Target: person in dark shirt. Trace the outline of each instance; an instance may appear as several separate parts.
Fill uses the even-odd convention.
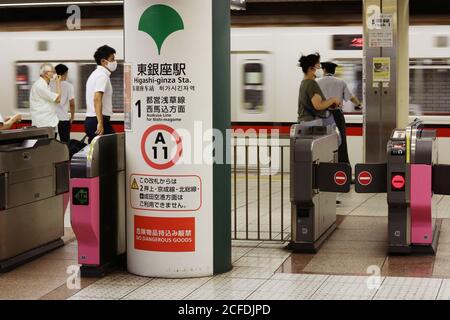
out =
[[[341,102],[337,97],[333,97],[326,99],[316,79],[323,76],[323,71],[321,68],[320,59],[320,55],[317,53],[306,56],[302,55],[299,61],[299,64],[304,73],[304,78],[301,83],[299,91],[298,110],[298,122],[311,121],[318,119],[323,119],[323,125],[336,125],[333,117],[328,109],[342,106]],[[341,203],[338,199],[335,204],[339,204]]]
[[[298,110],[298,122],[311,121],[319,118],[326,119],[332,119],[331,115],[328,109],[338,106],[341,106],[341,101],[336,97],[331,97],[330,99],[326,99],[315,78],[320,78],[323,74],[323,70],[321,69],[320,58],[320,54],[316,53],[305,56],[302,55],[299,61],[299,65],[304,73],[304,78],[301,83],[299,91]]]

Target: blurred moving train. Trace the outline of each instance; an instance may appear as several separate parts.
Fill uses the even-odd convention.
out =
[[[303,75],[297,64],[301,53],[320,52],[323,61],[329,60],[340,64],[336,74],[348,82],[353,93],[362,100],[362,27],[279,27],[231,28],[231,99],[233,128],[280,129],[282,133],[288,133],[290,125],[297,120],[297,110],[298,88]],[[69,81],[75,86],[77,113],[73,132],[82,132],[85,108],[85,84],[88,76],[95,66],[92,56],[96,48],[106,43],[117,50],[117,58],[123,61],[123,30],[89,30],[85,31],[9,32],[0,33],[0,57],[3,82],[0,88],[1,105],[0,112],[5,116],[15,113],[22,113],[25,119],[30,119],[28,100],[30,87],[38,77],[39,66],[42,62],[65,63],[70,67]],[[410,116],[420,115],[427,125],[437,129],[440,140],[440,161],[450,163],[450,119],[450,26],[411,26],[410,31]],[[362,162],[362,126],[363,114],[348,103],[344,107],[348,124],[349,150],[352,163]],[[123,65],[111,76],[114,89],[114,115],[112,119],[118,132],[123,130]],[[176,32],[169,41],[178,41]]]

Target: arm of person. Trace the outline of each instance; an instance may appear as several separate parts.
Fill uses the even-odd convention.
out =
[[[349,101],[349,100],[357,107],[361,105],[361,103],[357,97],[352,94],[348,87],[347,83],[344,83],[344,99],[345,101]]]
[[[70,113],[71,115],[70,120],[71,124],[74,120],[75,112],[75,99],[71,99],[69,102],[70,106]]]
[[[361,106],[361,102],[359,100],[356,96],[354,96],[349,100],[356,106]]]
[[[18,115],[13,116],[5,121],[4,123],[0,125],[0,130],[8,130],[16,123],[20,122],[21,120],[22,119],[20,114],[16,114]]]
[[[71,124],[74,120],[75,112],[75,100],[74,89],[72,85],[70,83],[69,88],[69,104],[71,117],[70,120]]]
[[[97,91],[99,92],[95,92],[94,99],[94,101],[95,111],[98,123],[97,127],[97,131],[95,133],[98,135],[103,135],[104,131],[103,122],[103,114],[102,110],[103,108],[102,104],[103,94],[105,93]]]
[[[56,86],[55,87],[56,92],[54,92],[47,87],[45,88],[40,86],[36,89],[39,96],[45,100],[49,102],[51,102],[59,104],[61,99],[61,86],[60,81],[55,81]]]
[[[61,101],[61,77],[62,76],[58,75],[55,82],[56,82],[56,92],[57,96],[55,100],[53,101],[57,104],[59,104]]]
[[[313,105],[314,108],[319,111],[325,110],[333,106],[340,106],[341,103],[340,102],[338,98],[334,97],[330,98],[331,99],[323,100],[322,98],[319,94],[315,94],[312,98],[311,101]]]

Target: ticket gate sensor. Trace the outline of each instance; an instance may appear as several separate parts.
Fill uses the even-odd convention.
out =
[[[349,192],[351,179],[351,166],[346,163],[337,163],[337,154],[339,137],[334,128],[323,126],[321,120],[311,122],[298,124],[291,126],[291,151],[290,155],[291,167],[290,175],[291,193],[291,227],[292,239],[288,247],[295,252],[317,252],[321,245],[336,228],[336,192]]]
[[[69,182],[69,153],[66,145],[56,140],[53,128],[41,128],[29,127],[16,130],[0,131],[0,272],[6,272],[53,249],[63,246],[64,226],[64,214],[68,202]]]
[[[78,242],[78,262],[81,266],[81,276],[86,277],[92,276],[97,277],[103,276],[110,271],[120,265],[125,256],[126,249],[125,226],[126,212],[125,195],[125,143],[125,137],[123,133],[95,137],[92,143],[73,156],[71,163],[70,191],[71,195],[71,223]]]
[[[387,146],[387,163],[381,164],[358,164],[355,168],[355,190],[359,193],[387,193],[388,211],[388,221],[389,253],[399,254],[416,253],[431,253],[435,255],[440,228],[435,219],[433,203],[433,194],[450,194],[450,186],[441,178],[450,176],[450,166],[437,164],[438,158],[436,135],[435,130],[426,130],[421,120],[415,120],[405,129],[395,129],[392,134]]]

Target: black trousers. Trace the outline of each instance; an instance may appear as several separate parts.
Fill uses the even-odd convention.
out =
[[[90,144],[95,137],[96,136],[95,131],[96,133],[97,129],[98,122],[96,117],[86,117],[85,122],[85,132],[88,137],[88,143]],[[108,116],[103,116],[103,120],[104,134],[114,134],[115,132],[110,122],[110,117]]]
[[[59,121],[58,126],[58,133],[60,137],[60,141],[64,143],[69,143],[70,137],[71,124],[70,121]]]
[[[346,130],[346,125],[345,118],[343,113],[340,109],[338,110],[331,110],[331,111],[336,123],[336,125],[341,135],[341,139],[342,141],[340,146],[338,150],[338,161],[344,163],[350,163],[348,153],[347,141]]]

